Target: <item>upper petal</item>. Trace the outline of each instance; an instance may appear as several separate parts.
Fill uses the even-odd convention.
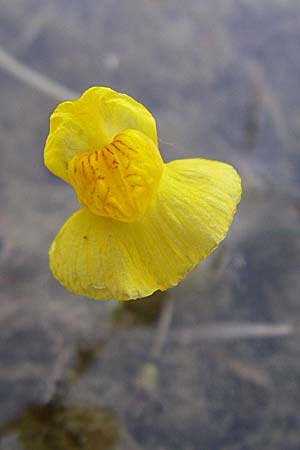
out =
[[[240,177],[231,166],[219,162],[200,159],[173,161],[166,165],[156,199],[143,218],[132,223],[124,223],[96,216],[85,209],[80,210],[71,217],[62,228],[55,239],[50,250],[50,264],[55,277],[66,287],[75,293],[98,299],[110,299],[125,300],[147,296],[157,290],[164,290],[178,283],[198,262],[206,257],[226,235],[241,195]]]
[[[85,151],[100,150],[111,142],[116,134],[126,129],[133,129],[139,131],[147,136],[157,145],[157,137],[155,120],[151,114],[143,105],[127,95],[119,93],[107,87],[92,87],[87,90],[78,99],[61,103],[52,114],[50,121],[50,130],[46,143],[44,157],[46,166],[56,175],[68,182],[67,166],[71,158]]]

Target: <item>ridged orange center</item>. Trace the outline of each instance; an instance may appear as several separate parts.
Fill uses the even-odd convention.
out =
[[[163,162],[156,146],[148,137],[135,130],[127,130],[115,136],[114,140],[103,149],[86,152],[73,157],[69,164],[69,174],[71,183],[76,191],[79,201],[93,213],[126,222],[132,222],[143,216],[157,188],[163,169]]]

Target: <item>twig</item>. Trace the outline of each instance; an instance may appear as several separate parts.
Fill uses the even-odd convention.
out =
[[[151,349],[150,354],[153,359],[157,359],[160,355],[168,334],[173,314],[173,301],[168,299],[165,303],[160,316],[156,334],[154,338],[153,344]]]
[[[168,338],[169,342],[179,345],[188,345],[201,342],[214,342],[234,340],[249,339],[280,338],[291,336],[298,333],[298,329],[293,324],[276,324],[244,322],[214,322],[212,323],[200,324],[196,327],[194,326],[187,328],[183,327],[178,329],[174,328],[169,332]],[[166,339],[169,326],[169,319],[164,319],[160,325],[151,351],[151,355],[155,355],[160,354],[162,345]],[[149,331],[144,329],[131,330],[132,335],[137,337],[140,336],[151,338],[153,334],[153,330]]]
[[[159,371],[158,361],[160,356],[168,334],[173,314],[173,300],[167,300],[164,304],[160,314],[159,320],[156,333],[152,339],[152,346],[150,350],[148,358],[148,362],[144,363],[140,368],[136,378],[136,382],[138,386],[149,393],[155,393],[158,387]]]
[[[16,59],[0,47],[0,67],[20,81],[55,99],[59,101],[64,100],[76,98],[80,95],[79,94],[58,83],[54,81],[34,70],[21,63]]]
[[[230,340],[247,339],[270,338],[276,338],[290,336],[295,332],[293,325],[289,324],[278,324],[256,323],[210,323],[212,324],[201,325],[197,328],[178,330],[172,334],[172,338],[184,344],[188,344],[197,341],[221,341]]]

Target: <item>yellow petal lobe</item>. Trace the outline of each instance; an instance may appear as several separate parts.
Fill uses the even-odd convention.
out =
[[[155,196],[145,214],[139,220],[129,223],[98,216],[84,208],[73,215],[63,226],[54,240],[50,250],[50,265],[54,275],[65,287],[75,293],[97,299],[106,300],[112,298],[119,300],[128,300],[147,296],[157,290],[164,290],[177,284],[195,265],[209,254],[225,236],[233,218],[241,193],[240,177],[232,167],[223,163],[201,159],[179,160],[166,164]]]
[[[115,136],[113,141],[101,150],[95,150],[77,155],[69,162],[69,178],[78,196],[79,201],[93,213],[101,216],[108,217],[126,222],[133,222],[144,215],[158,186],[164,166],[159,152],[155,144],[146,136],[135,130],[127,130]]]

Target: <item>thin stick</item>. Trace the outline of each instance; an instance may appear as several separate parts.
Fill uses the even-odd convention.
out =
[[[172,328],[169,333],[170,317],[171,313],[167,310],[164,317],[162,317],[158,327],[157,335],[152,347],[151,354],[153,356],[159,355],[160,353],[168,332],[169,332],[168,339],[170,343],[175,343],[178,345],[188,345],[196,343],[205,342],[235,341],[249,339],[282,338],[297,335],[300,331],[293,324],[277,324],[263,323],[241,322],[216,322],[201,324],[197,326]],[[147,336],[150,340],[154,331],[142,330],[131,330],[132,336]]]
[[[167,300],[164,305],[163,309],[162,309],[158,324],[157,330],[150,353],[150,354],[153,359],[157,359],[160,355],[168,334],[173,314],[173,300]]]
[[[55,99],[59,101],[64,100],[76,98],[80,95],[79,94],[58,83],[54,81],[34,70],[21,63],[16,59],[0,47],[0,67],[20,81]]]
[[[276,338],[290,336],[296,332],[292,324],[287,324],[251,323],[214,323],[203,325],[201,325],[197,328],[178,330],[172,335],[173,339],[182,343],[185,344],[191,343],[197,341],[221,341],[230,340],[247,339],[270,338]]]

